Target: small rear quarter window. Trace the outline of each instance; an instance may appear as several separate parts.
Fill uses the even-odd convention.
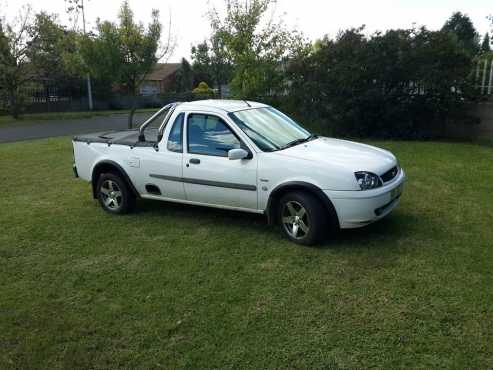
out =
[[[179,152],[179,153],[183,152],[183,131],[184,113],[180,113],[175,120],[169,134],[167,145],[167,150],[175,152]]]

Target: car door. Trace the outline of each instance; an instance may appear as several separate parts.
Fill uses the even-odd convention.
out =
[[[188,113],[186,119],[186,146],[183,159],[183,179],[186,198],[190,201],[209,204],[256,210],[257,208],[257,155],[245,145],[225,120],[218,116],[206,113]],[[238,160],[228,160],[228,150],[242,147],[250,153],[249,158]]]
[[[142,170],[142,190],[141,194],[154,197],[159,197],[165,199],[185,200],[184,186],[181,180],[183,173],[183,143],[184,113],[180,113],[172,116],[164,132],[163,138],[158,144],[158,150],[152,149],[147,152],[142,158],[141,164]]]

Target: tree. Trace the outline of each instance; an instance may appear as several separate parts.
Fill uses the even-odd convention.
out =
[[[454,34],[457,38],[461,46],[469,53],[473,56],[477,54],[480,48],[479,41],[480,38],[470,18],[466,15],[460,12],[455,12],[446,22],[442,28],[442,31],[448,32]]]
[[[211,64],[212,76],[215,84],[218,89],[219,96],[222,97],[223,93],[222,90],[222,85],[228,82],[231,77],[232,72],[233,68],[227,49],[226,50],[225,38],[220,31],[216,31],[212,36],[210,40],[211,48],[210,46],[211,54],[210,58]]]
[[[203,81],[208,84],[212,84],[213,80],[212,74],[211,59],[209,45],[207,41],[203,41],[205,42],[200,43],[195,46],[192,46],[191,50],[192,66],[194,74],[194,84],[197,84]]]
[[[222,52],[234,64],[234,70],[232,75],[231,88],[233,95],[240,98],[272,98],[282,95],[287,83],[285,71],[285,64],[296,52],[304,39],[296,30],[288,30],[282,21],[274,22],[275,0],[226,0],[226,14],[223,18],[215,8],[210,9],[209,17],[213,31],[212,45]]]
[[[424,28],[403,30],[393,30],[366,36],[361,28],[345,30],[334,39],[324,37],[308,55],[291,63],[291,86],[289,99],[298,112],[310,121],[314,121],[332,134],[359,136],[417,138],[439,136],[446,122],[464,113],[464,106],[474,98],[471,76],[473,57],[462,46],[455,35],[448,32],[430,31]]]
[[[215,31],[209,40],[205,40],[204,42],[192,47],[191,51],[193,63],[193,67],[195,78],[195,83],[202,81],[206,81],[210,84],[212,83],[218,90],[220,96],[222,96],[222,86],[228,82],[231,77],[232,69],[232,64],[229,57],[223,37],[221,37],[220,31]]]
[[[126,87],[132,98],[132,104],[129,116],[128,123],[130,129],[133,125],[133,118],[136,108],[135,101],[135,97],[141,84],[145,79],[146,76],[160,59],[169,57],[173,50],[173,44],[169,33],[167,43],[162,46],[161,41],[162,26],[159,19],[159,10],[152,10],[151,19],[146,31],[141,23],[136,23],[134,19],[133,11],[131,10],[127,0],[125,0],[122,5],[119,15],[119,26],[118,28],[122,63],[120,67],[120,80]]]
[[[487,52],[491,51],[491,44],[490,37],[488,32],[487,31],[483,39],[481,46],[481,52]]]
[[[131,97],[132,103],[128,121],[128,128],[133,127],[133,119],[136,108],[136,98],[140,86],[159,59],[167,59],[172,53],[174,46],[174,41],[169,28],[166,40],[162,42],[161,38],[163,31],[159,18],[158,10],[152,10],[151,20],[146,29],[143,24],[135,21],[133,12],[130,7],[127,0],[122,3],[118,18],[118,24],[107,21],[97,23],[97,35],[88,35],[84,40],[82,48],[83,58],[91,75],[104,81],[105,88],[109,90],[114,82],[118,82]],[[168,27],[171,28],[171,20]]]
[[[10,114],[16,119],[19,115],[22,103],[21,98],[21,88],[34,79],[34,75],[32,69],[28,56],[30,45],[38,36],[30,31],[33,23],[32,13],[30,6],[23,7],[18,17],[10,24],[0,21],[0,85],[5,91],[8,102]]]
[[[19,115],[23,102],[23,89],[27,86],[36,86],[49,83],[58,87],[73,87],[73,80],[78,78],[82,70],[82,65],[77,50],[77,43],[78,35],[73,31],[68,31],[58,23],[58,19],[56,15],[41,12],[33,15],[29,7],[24,7],[19,15],[12,24],[0,24],[0,67],[1,71],[0,76],[1,83],[7,96],[11,113],[15,118]]]
[[[176,78],[172,87],[172,91],[179,93],[188,92],[192,90],[194,83],[194,73],[192,67],[186,58],[182,58],[180,67],[177,73]]]
[[[55,82],[59,87],[82,73],[81,62],[77,50],[77,39],[78,35],[73,31],[68,31],[58,23],[57,16],[42,12],[34,16],[34,23],[30,30],[32,37],[27,53],[34,72],[38,78]]]
[[[65,0],[66,9],[66,13],[70,16],[69,20],[73,21],[74,30],[77,30],[78,24],[78,18],[80,13],[82,16],[82,26],[83,36],[86,36],[85,8],[84,0]],[[93,104],[92,85],[90,73],[86,75],[87,86],[88,106],[89,110],[93,110]]]
[[[84,67],[86,71],[92,78],[93,89],[96,97],[101,97],[110,95],[114,85],[120,82],[120,70],[122,63],[119,34],[117,25],[111,22],[97,20],[96,29],[97,34],[88,34],[81,37],[79,50]]]

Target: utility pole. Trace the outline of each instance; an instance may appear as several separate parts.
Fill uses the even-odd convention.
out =
[[[86,77],[87,79],[88,101],[89,109],[91,112],[93,109],[93,105],[92,90],[90,74],[88,72]],[[86,36],[86,32],[85,13],[84,0],[81,0],[81,7],[83,23],[83,32],[84,36]]]

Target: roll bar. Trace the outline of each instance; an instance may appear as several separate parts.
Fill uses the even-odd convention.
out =
[[[147,126],[152,122],[163,112],[169,108],[169,112],[168,112],[163,120],[163,123],[160,125],[158,133],[158,138],[162,136],[162,132],[165,126],[165,123],[168,121],[177,105],[179,104],[178,102],[174,102],[166,105],[159,110],[148,119],[140,126],[139,131],[139,141],[145,141],[145,137],[144,132]]]

